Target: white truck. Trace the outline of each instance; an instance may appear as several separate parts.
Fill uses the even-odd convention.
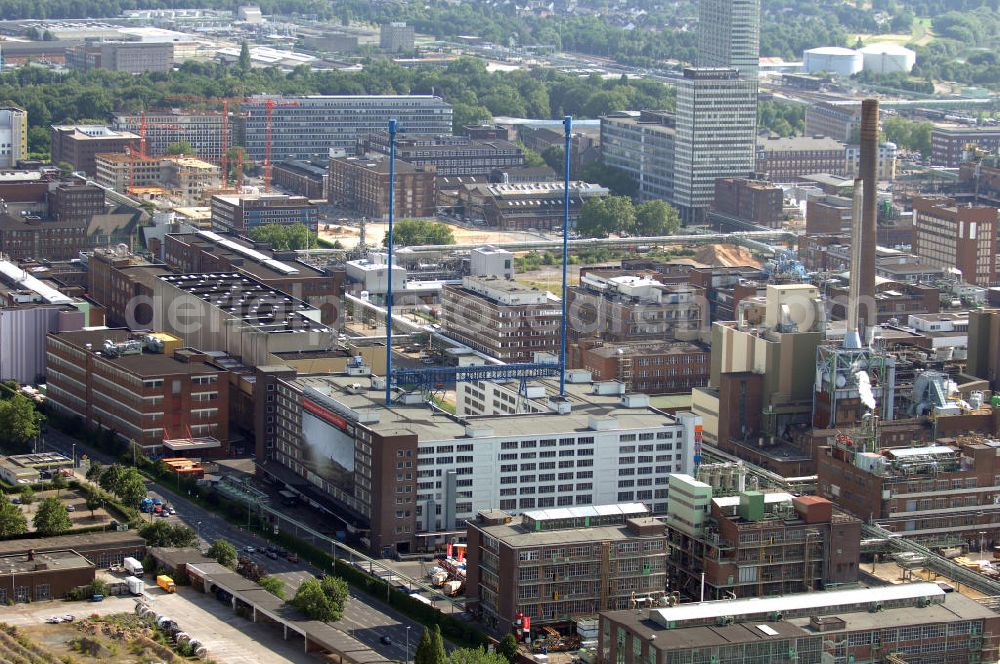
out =
[[[126,557],[123,561],[123,565],[128,573],[135,576],[142,576],[144,572],[141,562],[134,558],[130,557]]]
[[[126,580],[128,587],[129,593],[135,596],[141,596],[144,592],[144,582],[142,579],[135,576],[128,576]]]

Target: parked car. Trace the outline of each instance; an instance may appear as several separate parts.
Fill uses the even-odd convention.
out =
[[[103,594],[94,594],[90,597],[89,601],[94,602],[101,602],[105,599]]]
[[[67,623],[74,622],[75,618],[74,615],[68,614],[67,614],[62,617],[62,621]]]
[[[62,622],[62,619],[58,616],[49,616],[51,617],[47,618],[45,622],[49,624],[58,624]]]
[[[297,554],[293,553],[289,553],[287,557],[288,562],[294,563],[298,563],[300,559],[299,558]]]
[[[244,551],[247,553],[251,554],[256,553],[256,549],[254,546],[248,545],[244,547]]]
[[[272,550],[268,550],[266,554],[267,558],[275,560],[279,558],[276,552]]]
[[[385,635],[380,637],[380,643],[387,646],[391,646],[392,644],[392,639],[387,635]]]
[[[75,512],[75,506],[71,504],[67,505],[66,504],[66,508],[67,512]]]

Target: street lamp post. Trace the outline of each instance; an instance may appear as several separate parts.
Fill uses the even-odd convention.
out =
[[[409,653],[409,645],[410,641],[409,638],[411,626],[407,625],[406,628],[406,664],[409,664],[410,660]]]

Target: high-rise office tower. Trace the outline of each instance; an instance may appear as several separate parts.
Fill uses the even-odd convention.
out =
[[[743,177],[753,173],[757,111],[757,82],[753,80],[739,77],[736,69],[728,68],[688,68],[677,82],[677,112],[673,180],[673,200],[686,224],[702,223],[714,196],[716,178]]]
[[[699,0],[699,36],[698,67],[731,68],[737,69],[741,78],[756,79],[759,63],[760,17],[760,0]]]
[[[715,179],[746,176],[753,173],[757,119],[757,75],[759,60],[760,0],[700,0],[698,67],[686,69],[677,84],[676,134],[673,179],[673,200],[686,224],[703,222],[713,198]]]

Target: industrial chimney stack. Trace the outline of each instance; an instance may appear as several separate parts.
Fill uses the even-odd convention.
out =
[[[876,230],[877,218],[877,181],[879,118],[879,105],[877,99],[865,99],[862,103],[862,114],[860,132],[860,176],[863,186],[860,264],[852,265],[851,279],[859,279],[859,324],[862,343],[869,338],[871,331],[877,324],[877,312],[875,302],[875,267],[877,236]]]

